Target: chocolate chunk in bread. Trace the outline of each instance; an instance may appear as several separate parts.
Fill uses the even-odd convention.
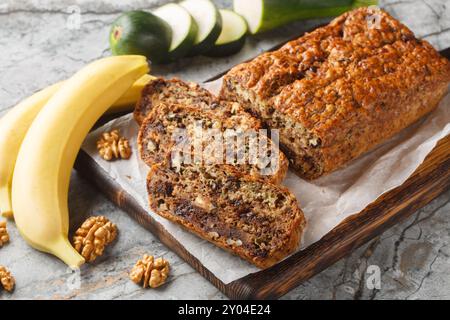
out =
[[[257,177],[275,183],[279,183],[284,179],[289,165],[287,159],[274,143],[264,134],[259,121],[244,111],[235,103],[222,103],[219,111],[206,110],[195,107],[176,104],[169,105],[162,104],[151,112],[142,125],[138,135],[138,146],[141,158],[148,166],[165,161],[170,157],[170,161],[182,161],[233,165],[246,174]]]
[[[298,206],[297,200],[286,188],[266,182],[246,175],[230,166],[218,165],[188,165],[184,164],[175,169],[165,163],[154,165],[148,175],[147,184],[150,207],[160,215],[180,225],[199,236],[237,255],[261,268],[269,267],[292,253],[298,248],[302,233],[305,227],[305,218]]]

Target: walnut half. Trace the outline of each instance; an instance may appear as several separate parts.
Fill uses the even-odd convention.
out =
[[[5,244],[9,242],[9,235],[7,230],[6,221],[0,221],[0,248]]]
[[[87,263],[94,261],[97,257],[102,255],[106,246],[112,242],[117,237],[117,226],[109,221],[106,217],[100,216],[88,218],[77,231],[73,239],[74,247],[85,259]]]
[[[128,140],[120,136],[118,130],[114,130],[112,131],[103,133],[101,137],[97,142],[97,148],[102,158],[108,161],[121,158],[122,159],[129,159],[131,156],[131,148]]]
[[[3,287],[6,291],[11,292],[14,288],[15,284],[15,280],[13,276],[11,274],[5,267],[0,265],[0,282]]]
[[[165,283],[169,275],[169,262],[162,258],[153,259],[155,257],[145,254],[142,259],[137,262],[131,271],[129,276],[131,280],[137,284],[142,284],[144,288],[150,287],[153,288],[157,288]]]

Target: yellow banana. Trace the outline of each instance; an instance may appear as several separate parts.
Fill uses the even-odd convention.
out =
[[[42,108],[59,88],[62,86],[63,82],[59,82],[37,93],[26,99],[10,110],[5,116],[0,119],[0,132],[3,132],[0,136],[0,152],[1,156],[0,165],[0,212],[4,217],[12,218],[11,191],[11,185],[14,168],[21,143],[26,133],[34,119]],[[110,107],[107,113],[110,114],[132,110],[140,96],[142,89],[151,81],[156,78],[146,74],[133,84],[133,85],[123,96]]]
[[[14,167],[21,143],[32,122],[45,104],[50,98],[60,87],[62,83],[58,83],[35,94],[22,102],[8,112],[5,116],[0,119],[0,131],[3,133],[0,136],[0,148],[1,152],[0,169],[0,211],[5,217],[12,217],[11,194],[11,185]]]
[[[17,227],[24,239],[34,248],[55,255],[71,267],[77,267],[84,263],[84,259],[71,245],[68,239],[68,193],[71,171],[77,154],[86,135],[101,115],[131,87],[134,82],[148,72],[148,66],[144,56],[117,56],[102,59],[92,63],[81,70],[63,84],[38,114],[25,136],[19,151],[14,171],[12,186],[12,206]]]

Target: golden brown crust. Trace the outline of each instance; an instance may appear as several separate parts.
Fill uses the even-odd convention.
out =
[[[187,166],[179,172],[169,168],[164,163],[153,166],[148,176],[147,186],[151,208],[160,215],[180,225],[189,231],[206,240],[240,257],[261,268],[270,267],[295,251],[298,247],[306,222],[303,213],[298,206],[297,201],[287,188],[265,182],[243,174],[232,167],[222,166],[199,167]],[[268,198],[275,196],[273,203],[261,201],[257,196]],[[196,180],[186,173],[187,168],[196,175]],[[260,196],[253,189],[261,191]],[[208,180],[212,176],[216,179]],[[245,195],[252,199],[246,199]]]
[[[150,82],[144,89],[134,111],[134,118],[140,125],[153,109],[162,103],[174,103],[190,105],[208,109],[216,99],[209,91],[201,87],[195,83],[182,81],[176,78],[168,80],[160,78]]]
[[[361,8],[340,16],[328,25],[287,44],[276,52],[264,54],[252,61],[236,67],[225,76],[221,97],[240,102],[272,128],[280,127],[281,143],[296,169],[306,178],[315,178],[335,170],[394,135],[434,109],[445,94],[450,80],[450,63],[425,41],[418,40],[408,28],[383,11]],[[379,25],[369,23],[372,18]]]

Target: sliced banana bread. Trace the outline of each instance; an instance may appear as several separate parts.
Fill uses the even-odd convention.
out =
[[[141,124],[154,107],[155,107],[162,103],[168,104],[173,103],[183,104],[201,107],[202,108],[209,109],[213,104],[216,99],[216,97],[207,90],[192,82],[187,83],[178,79],[167,80],[162,78],[158,78],[147,85],[144,89],[134,111],[134,116],[136,121]]]
[[[299,247],[301,236],[306,224],[304,216],[298,205],[296,198],[284,187],[265,182],[243,174],[232,167],[221,165],[185,165],[175,168],[165,164],[159,164],[153,166],[148,176],[147,185],[150,207],[160,215],[180,225],[199,236],[237,255],[261,268],[269,267],[295,251]]]
[[[447,92],[450,79],[450,62],[444,58],[426,41],[418,40],[408,28],[382,10],[367,8],[362,8],[344,14],[325,26],[287,44],[277,51],[263,54],[252,61],[233,68],[224,78],[221,98],[242,103],[248,111],[262,119],[266,126],[280,129],[280,144],[294,167],[302,177],[311,179],[316,178],[342,167],[350,161],[373,148],[435,109]]]
[[[177,104],[161,104],[150,113],[141,126],[138,136],[138,146],[140,155],[144,162],[150,166],[157,163],[163,162],[172,157],[171,161],[187,161],[191,163],[227,164],[236,166],[240,170],[249,175],[262,178],[273,183],[281,183],[287,172],[289,163],[284,155],[272,141],[264,133],[258,120],[247,113],[236,103],[225,102],[217,105],[220,112],[206,110],[196,107]]]

